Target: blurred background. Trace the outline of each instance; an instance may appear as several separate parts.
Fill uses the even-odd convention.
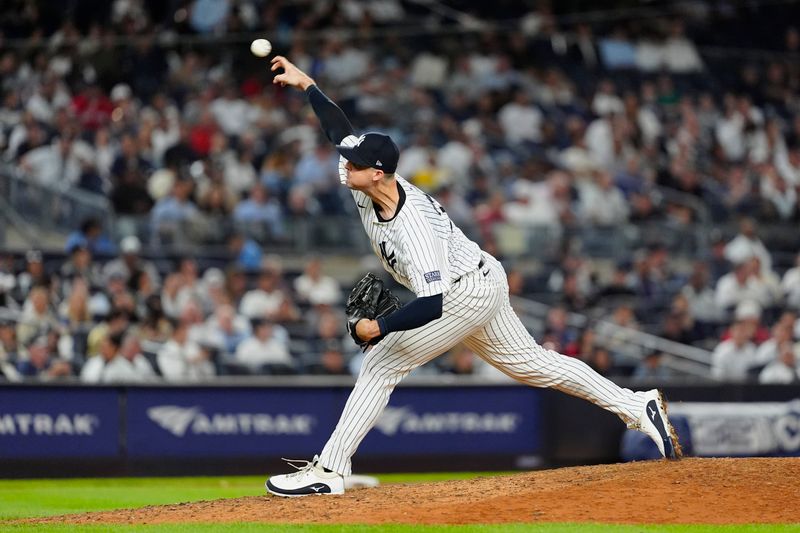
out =
[[[344,331],[343,301],[352,284],[369,269],[380,274],[404,300],[412,296],[385,276],[371,252],[348,191],[338,184],[337,157],[301,93],[272,85],[268,60],[252,57],[248,43],[262,37],[308,73],[348,115],[357,131],[388,132],[402,148],[398,173],[434,196],[467,235],[504,262],[516,310],[536,340],[631,388],[663,387],[676,402],[673,411],[688,450],[699,455],[800,455],[800,319],[800,5],[791,1],[602,2],[382,0],[376,1],[156,0],[6,0],[0,10],[0,464],[8,476],[53,475],[53,463],[84,474],[197,471],[253,471],[284,455],[318,452],[334,425],[363,357]],[[355,460],[376,469],[390,456],[396,468],[436,468],[447,454],[452,468],[529,467],[647,457],[653,449],[597,408],[557,394],[518,386],[460,346],[411,374]]]

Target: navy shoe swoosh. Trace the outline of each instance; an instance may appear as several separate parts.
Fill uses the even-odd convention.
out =
[[[646,407],[647,412],[660,435],[664,444],[665,456],[669,458],[676,458],[676,455],[673,443],[665,424],[659,412],[657,404],[655,400],[651,400]]]

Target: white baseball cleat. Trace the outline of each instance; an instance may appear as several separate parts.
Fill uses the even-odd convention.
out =
[[[272,494],[285,497],[297,497],[311,495],[337,495],[344,494],[344,478],[336,472],[328,471],[320,465],[318,456],[314,456],[313,461],[283,459],[298,470],[292,473],[273,476],[268,479],[265,484],[267,491]],[[304,465],[299,467],[295,463]]]
[[[645,407],[633,429],[637,429],[648,435],[656,444],[662,456],[669,459],[679,459],[683,454],[675,431],[668,419],[666,412],[666,403],[661,392],[656,389],[645,392]]]

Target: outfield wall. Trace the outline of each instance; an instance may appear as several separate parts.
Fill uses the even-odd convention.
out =
[[[64,385],[0,385],[0,477],[98,475],[264,473],[280,468],[280,457],[307,458],[318,452],[335,426],[353,383],[351,379],[298,377],[194,386],[147,386],[127,387]],[[361,445],[354,464],[355,471],[462,470],[533,468],[557,465],[619,461],[625,427],[616,417],[585,402],[551,391],[510,384],[485,384],[471,379],[417,380],[398,386],[383,416]],[[664,388],[672,399],[676,423],[690,447],[706,455],[800,455],[800,404],[798,387],[781,387],[700,385]],[[628,434],[622,452],[626,458],[646,458],[650,443]]]

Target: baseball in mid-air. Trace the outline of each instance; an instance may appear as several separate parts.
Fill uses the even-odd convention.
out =
[[[256,39],[250,44],[250,49],[253,54],[258,57],[265,57],[272,51],[272,46],[269,40],[265,39]]]

